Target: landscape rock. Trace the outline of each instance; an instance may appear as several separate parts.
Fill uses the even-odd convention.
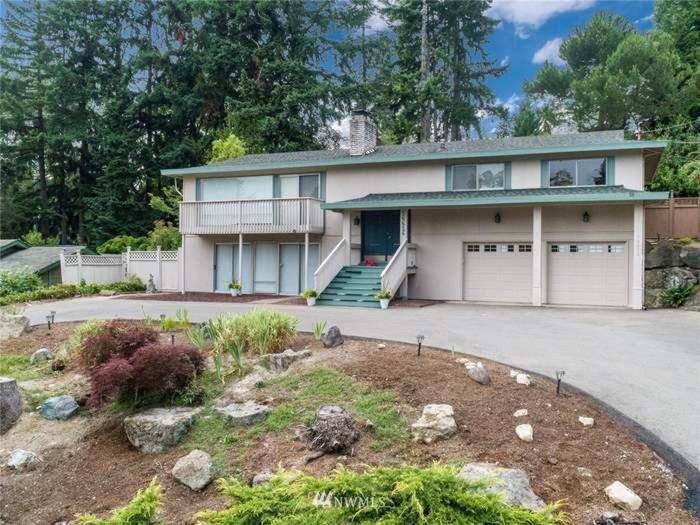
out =
[[[251,372],[238,381],[227,386],[223,393],[217,401],[217,406],[224,406],[235,401],[239,402],[248,400],[254,397],[254,392],[258,387],[263,385],[266,380],[273,376],[271,372],[259,365],[255,365]]]
[[[155,408],[146,410],[124,419],[124,427],[127,437],[131,444],[141,452],[147,454],[159,453],[177,444],[191,427],[197,415],[201,412],[202,408],[193,408],[178,407],[174,408]]]
[[[700,288],[699,288],[689,297],[684,306],[685,308],[694,309],[700,308]]]
[[[529,442],[533,442],[533,427],[529,424],[521,424],[516,427],[515,431],[517,435],[522,441]]]
[[[18,420],[22,413],[23,403],[21,394],[14,378],[4,377],[0,377],[0,434],[7,432],[14,424]]]
[[[556,457],[552,456],[549,456],[547,460],[550,465],[556,465],[558,464],[558,460]]]
[[[531,383],[531,379],[529,375],[524,373],[518,373],[516,376],[516,382],[519,384],[529,386]]]
[[[523,417],[528,415],[528,410],[526,409],[518,409],[513,413],[513,417]]]
[[[577,467],[576,469],[578,476],[588,478],[592,478],[593,476],[591,470],[584,467]]]
[[[332,326],[328,331],[322,338],[323,346],[327,348],[333,348],[341,345],[344,343],[344,339],[341,333],[339,328],[336,326]]]
[[[252,480],[251,485],[256,486],[263,485],[268,483],[274,478],[275,474],[270,470],[266,470],[255,475]]]
[[[692,271],[686,268],[680,267],[670,267],[661,269],[647,270],[645,273],[645,286],[652,289],[665,289],[683,286],[691,286],[696,284],[698,279]]]
[[[30,325],[30,321],[28,317],[21,315],[14,315],[0,310],[0,341],[8,339],[18,337],[24,333]]]
[[[462,478],[471,482],[485,481],[490,483],[485,492],[498,494],[510,505],[523,507],[533,510],[537,510],[545,507],[545,502],[535,494],[530,486],[529,477],[524,470],[503,468],[491,463],[472,463],[464,466],[457,474]]]
[[[578,421],[585,427],[593,427],[594,425],[594,418],[590,417],[578,416]]]
[[[247,401],[243,403],[232,403],[224,407],[216,407],[216,412],[222,416],[231,424],[235,426],[247,426],[262,422],[267,418],[270,412],[270,408],[264,405],[257,404],[253,401]]]
[[[288,349],[280,353],[266,354],[261,357],[261,361],[265,367],[274,372],[282,372],[286,370],[295,362],[310,357],[313,353],[309,350],[295,351],[291,349]]]
[[[320,407],[317,411],[313,422],[309,430],[310,444],[311,448],[323,452],[344,452],[348,451],[352,448],[352,444],[359,439],[360,433],[355,420],[351,413],[342,407],[335,405],[326,405]]]
[[[37,455],[29,451],[21,449],[15,449],[11,453],[7,462],[8,468],[15,471],[20,472],[32,470],[41,460]]]
[[[680,258],[682,263],[691,268],[700,269],[700,247],[682,247],[680,254]]]
[[[465,364],[467,370],[467,374],[471,379],[480,384],[485,385],[489,384],[491,380],[488,372],[481,362],[477,362],[476,364],[471,363]]]
[[[194,450],[187,455],[179,459],[172,470],[172,474],[179,482],[196,491],[200,490],[207,486],[213,479],[213,465],[211,456],[205,452],[200,450]]]
[[[636,511],[641,507],[642,501],[640,497],[622,483],[618,481],[615,481],[604,490],[610,502],[624,509],[631,511]]]
[[[667,240],[661,240],[645,255],[645,268],[650,269],[677,266],[679,266],[681,261],[680,256],[680,248],[671,241]]]
[[[511,369],[510,372],[510,376],[511,378],[515,378],[521,373],[520,371]]]
[[[54,355],[49,349],[45,348],[41,348],[33,353],[30,360],[31,364],[35,364],[42,361],[45,361],[54,359]]]
[[[79,409],[79,405],[73,397],[69,395],[61,395],[47,399],[40,405],[40,413],[44,418],[52,420],[64,420],[70,417]]]
[[[377,345],[377,349],[381,350],[386,348],[386,344],[382,343],[378,343]]]
[[[440,439],[444,439],[454,435],[457,431],[457,426],[454,417],[454,411],[452,406],[447,404],[429,404],[424,407],[421,417],[411,426],[413,434],[414,441],[421,441],[428,444]]]

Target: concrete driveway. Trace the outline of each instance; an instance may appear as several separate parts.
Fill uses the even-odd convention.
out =
[[[657,448],[663,451],[664,443],[679,454],[680,458],[665,450],[663,456],[676,462],[676,468],[700,467],[700,314],[695,312],[662,310],[642,311],[603,309],[534,308],[530,307],[444,304],[421,308],[393,308],[386,311],[360,308],[295,306],[125,300],[116,298],[93,297],[32,305],[26,311],[33,324],[43,323],[50,310],[57,310],[57,322],[101,318],[141,318],[146,314],[157,318],[161,312],[173,316],[177,308],[187,308],[191,321],[200,322],[224,312],[239,312],[254,308],[273,308],[298,316],[301,330],[310,330],[313,322],[326,320],[329,325],[337,324],[345,334],[375,338],[415,342],[416,333],[425,335],[425,345],[444,348],[495,360],[552,377],[556,370],[566,370],[565,381],[595,397],[636,422],[658,438]]]

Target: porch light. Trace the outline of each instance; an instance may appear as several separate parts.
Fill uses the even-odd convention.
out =
[[[500,213],[496,213],[494,217],[494,222],[498,224],[501,223],[501,217]]]
[[[584,223],[588,223],[590,220],[590,216],[588,212],[586,210],[583,214],[582,219]]]
[[[355,216],[353,219],[353,223],[355,226],[359,226],[360,224],[360,218],[359,216]]]
[[[565,373],[564,369],[560,371],[556,371],[555,374],[557,382],[556,391],[557,396],[561,395],[560,394],[560,390],[562,379],[565,374]]]
[[[422,344],[424,340],[425,336],[421,334],[419,334],[416,336],[417,344],[418,344],[417,351],[417,356],[420,356],[421,354],[421,350]]]

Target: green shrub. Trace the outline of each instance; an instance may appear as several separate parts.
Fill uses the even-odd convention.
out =
[[[323,322],[317,322],[313,324],[312,328],[312,332],[315,339],[319,341],[321,340],[323,335],[325,331],[326,323],[327,325],[326,321],[321,321]]]
[[[15,294],[34,291],[42,287],[43,283],[39,276],[27,269],[13,271],[7,270],[0,270],[0,297]]]
[[[215,349],[219,346],[227,352],[235,346],[247,349],[252,349],[261,354],[281,352],[292,344],[296,335],[298,320],[286,314],[269,310],[253,310],[253,311],[238,315],[222,316],[209,322]]]
[[[662,300],[665,306],[677,308],[681,306],[685,303],[692,293],[694,288],[693,286],[677,286],[679,287],[670,288],[664,291],[662,295]]]
[[[317,298],[321,295],[320,294],[317,290],[313,289],[307,289],[303,291],[302,296],[303,297],[307,299],[310,298]]]
[[[143,291],[145,287],[140,279],[134,276],[131,276],[125,281],[107,284],[85,283],[80,285],[70,284],[60,284],[25,292],[11,294],[4,296],[0,296],[0,306],[42,300],[54,300],[74,297],[78,295],[92,295],[97,294],[102,290],[111,290],[119,292],[124,292]]]
[[[163,523],[156,516],[161,506],[162,494],[160,486],[156,484],[155,477],[146,488],[138,491],[136,495],[127,506],[114,510],[109,518],[105,519],[101,519],[91,514],[80,514],[75,517],[75,521],[76,525],[157,525]]]
[[[120,235],[108,240],[96,248],[97,254],[120,254],[126,252],[129,246],[133,250],[147,250],[149,247],[149,240],[146,236],[136,237],[125,235]]]
[[[340,467],[325,478],[316,478],[302,474],[293,477],[281,470],[269,484],[252,487],[236,479],[218,481],[220,490],[231,499],[231,505],[224,510],[200,512],[197,516],[200,525],[240,525],[273,524],[297,525],[374,524],[398,525],[427,524],[461,524],[556,525],[570,522],[566,515],[558,513],[559,505],[551,505],[537,512],[508,505],[498,495],[483,492],[484,483],[467,482],[456,475],[457,469],[437,464],[424,469],[413,466],[394,468],[375,468],[359,473]]]
[[[154,224],[154,229],[150,232],[148,238],[148,247],[145,249],[155,250],[159,245],[162,250],[177,250],[180,246],[182,237],[177,227],[163,221],[156,221]]]
[[[678,243],[685,246],[690,245],[694,243],[694,240],[690,237],[683,237],[678,240]]]

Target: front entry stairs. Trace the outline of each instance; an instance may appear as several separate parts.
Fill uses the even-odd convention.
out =
[[[380,303],[373,295],[381,290],[381,274],[386,265],[369,266],[363,265],[354,265],[352,266],[344,266],[331,282],[323,291],[317,301],[318,305],[343,306],[356,306],[374,308],[380,308]]]

